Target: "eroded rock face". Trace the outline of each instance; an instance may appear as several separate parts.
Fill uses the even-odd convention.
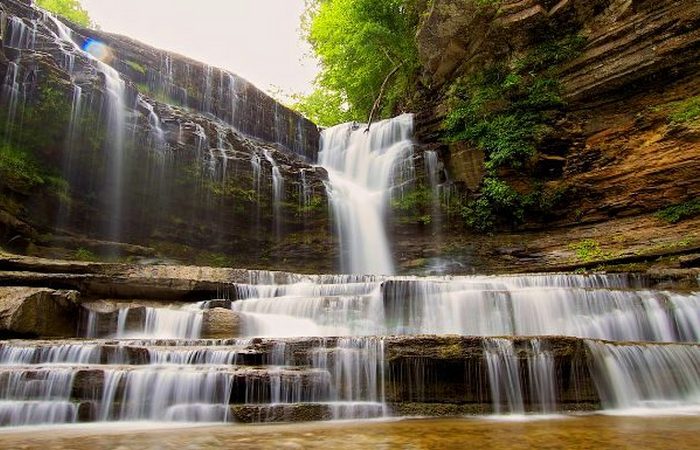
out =
[[[0,334],[7,337],[16,336],[55,337],[70,337],[75,335],[78,324],[78,293],[74,291],[59,291],[50,289],[19,287],[0,287]]]
[[[558,192],[562,200],[545,214],[526,214],[525,223],[514,229],[503,228],[490,236],[470,235],[458,215],[447,211],[439,224],[429,226],[395,227],[397,254],[405,268],[418,267],[430,270],[429,259],[452,260],[475,271],[536,270],[575,266],[579,259],[569,250],[587,240],[607,249],[600,253],[634,260],[634,255],[657,255],[675,242],[688,253],[696,252],[700,239],[693,218],[677,224],[665,223],[654,216],[659,210],[695,199],[700,195],[700,141],[697,121],[676,121],[671,118],[682,102],[700,96],[700,4],[692,0],[593,0],[537,0],[486,2],[471,0],[439,0],[425,3],[417,35],[423,100],[417,102],[416,137],[420,144],[417,152],[436,151],[442,159],[455,189],[469,198],[479,194],[484,173],[484,154],[468,141],[445,145],[442,123],[450,108],[450,88],[456,83],[497,64],[512,71],[523,58],[535,54],[543,43],[566,36],[579,40],[582,47],[571,54],[573,58],[544,75],[558,82],[563,105],[549,109],[547,123],[551,130],[537,146],[537,155],[520,170],[500,169],[496,175],[522,195]],[[522,252],[502,252],[502,248],[522,248]],[[441,235],[443,244],[436,242],[435,235]]]
[[[68,259],[79,252],[87,257],[173,258],[203,265],[270,265],[277,260],[297,265],[297,269],[330,270],[335,259],[326,252],[330,238],[323,169],[311,166],[318,152],[319,132],[316,126],[233,74],[118,36],[60,23],[17,0],[2,3],[3,45],[0,51],[0,80],[4,81],[0,103],[9,110],[14,122],[37,128],[38,141],[50,142],[28,149],[42,166],[58,173],[66,187],[61,195],[46,185],[20,186],[0,182],[0,189],[9,202],[0,209],[0,240],[15,250]],[[44,128],[22,120],[41,108],[43,95],[60,93],[43,122],[51,121],[50,139],[43,139]],[[119,78],[75,47],[91,40],[106,46],[112,56],[109,62]]]

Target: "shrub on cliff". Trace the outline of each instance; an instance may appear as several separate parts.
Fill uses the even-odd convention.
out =
[[[443,123],[443,136],[446,142],[465,141],[482,150],[486,156],[485,164],[488,175],[483,182],[478,197],[468,200],[461,210],[461,215],[468,226],[479,231],[487,231],[498,225],[516,225],[524,220],[526,214],[545,217],[554,204],[561,200],[561,194],[537,190],[527,195],[522,195],[500,178],[503,168],[514,169],[522,173],[527,173],[541,143],[551,131],[554,118],[563,105],[557,75],[557,67],[576,56],[582,49],[586,39],[574,34],[547,40],[518,59],[494,64],[464,78],[455,80],[447,92],[446,104],[448,112]]]

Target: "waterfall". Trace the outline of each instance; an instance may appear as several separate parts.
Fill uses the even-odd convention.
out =
[[[654,344],[622,345],[592,341],[588,341],[588,346],[593,358],[595,381],[605,406],[617,410],[635,410],[652,414],[661,409],[674,409],[685,408],[697,412],[700,408],[700,348],[695,345],[662,345]]]
[[[507,412],[515,414],[524,414],[524,404],[522,390],[520,383],[521,379],[518,360],[514,352],[512,342],[504,339],[494,339],[485,340],[485,353],[488,370],[489,382],[494,410],[495,414],[503,414],[503,404],[507,405]]]
[[[481,336],[527,336],[558,335],[624,341],[681,342],[697,342],[700,335],[700,325],[696,319],[700,310],[700,294],[678,294],[634,288],[634,280],[619,276],[535,275],[531,276],[471,277],[360,277],[352,280],[341,276],[324,278],[307,277],[284,285],[253,285],[239,288],[238,296],[241,300],[234,303],[233,308],[244,315],[251,336],[279,336],[281,332],[293,336],[308,335],[309,330],[325,335],[455,334]]]
[[[126,120],[126,84],[117,71],[90,52],[94,48],[102,46],[99,42],[88,40],[82,49],[73,39],[72,31],[64,24],[54,16],[50,14],[43,15],[54,26],[57,32],[54,36],[58,45],[69,47],[64,53],[77,53],[90,60],[96,69],[103,75],[106,98],[106,121],[108,133],[107,146],[107,165],[108,169],[105,184],[107,188],[107,200],[111,209],[106,230],[107,236],[114,241],[119,241],[122,231],[123,201],[125,146]]]
[[[0,99],[5,106],[7,111],[7,117],[5,127],[5,139],[9,141],[12,135],[12,127],[15,122],[18,108],[23,99],[23,94],[20,80],[21,72],[19,64],[15,62],[8,62],[8,67],[2,87],[2,96]]]
[[[195,304],[177,308],[157,307],[123,307],[118,309],[115,321],[110,314],[101,313],[88,308],[84,336],[88,338],[109,337],[120,339],[150,338],[159,339],[197,339],[200,335],[202,324],[202,312],[199,304]],[[129,318],[133,318],[133,322],[129,323]]]
[[[348,275],[301,275],[261,271],[250,272],[247,283],[237,285],[229,308],[241,319],[242,331],[228,339],[200,339],[207,310],[214,302],[154,306],[89,304],[82,341],[3,341],[0,345],[0,424],[9,426],[97,421],[166,421],[225,422],[235,420],[262,421],[363,418],[389,416],[400,400],[410,406],[445,401],[434,393],[449,392],[449,401],[467,403],[473,412],[518,415],[526,413],[553,414],[581,404],[595,404],[599,399],[612,412],[695,411],[700,403],[700,358],[695,320],[700,314],[700,294],[648,290],[636,278],[623,275],[531,275],[422,278]],[[427,354],[430,340],[444,343],[437,354]],[[598,335],[607,339],[648,341],[635,343],[598,341]],[[561,338],[560,334],[597,339]],[[395,385],[408,392],[403,398]]]
[[[284,200],[284,179],[277,163],[272,156],[271,152],[268,150],[264,150],[264,156],[271,166],[272,179],[273,209],[273,225],[278,243],[281,238],[281,227],[282,223],[281,210],[282,203]]]
[[[147,111],[147,118],[151,131],[154,140],[153,145],[154,148],[159,149],[165,145],[165,133],[162,127],[160,118],[156,112],[154,106],[145,100],[145,99],[140,93],[137,97],[137,104]]]
[[[328,170],[329,178],[327,189],[341,246],[341,268],[343,272],[362,274],[393,274],[394,265],[385,225],[386,210],[391,194],[397,165],[412,155],[413,116],[409,114],[373,124],[369,131],[365,133],[365,126],[354,123],[343,124],[322,131],[322,149],[319,155],[319,164]]]
[[[204,87],[202,105],[202,110],[206,113],[213,113],[212,107],[213,99],[212,95],[213,83],[213,67],[208,65],[207,64],[205,71]]]

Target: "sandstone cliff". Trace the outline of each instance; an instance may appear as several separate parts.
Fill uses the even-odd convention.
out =
[[[449,110],[450,89],[459,81],[497,64],[512,69],[556,36],[578,36],[583,43],[572,58],[547,72],[558,84],[562,105],[546,112],[546,124],[552,131],[538,145],[535,158],[522,170],[498,170],[498,175],[523,195],[539,192],[555,192],[562,197],[546,214],[531,214],[514,232],[503,229],[495,235],[464,237],[459,217],[450,219],[454,227],[437,246],[402,237],[405,264],[420,266],[422,262],[446,251],[465,264],[488,269],[493,267],[530,269],[546,267],[569,267],[586,262],[622,258],[634,263],[635,256],[694,251],[700,244],[697,218],[670,225],[654,215],[668,206],[697,202],[700,176],[700,124],[697,119],[677,120],[682,111],[700,102],[700,3],[694,0],[666,1],[624,0],[541,0],[479,2],[472,0],[437,0],[422,3],[423,12],[416,37],[421,67],[417,83],[420,92],[414,102],[418,111],[417,133],[424,149],[440,153],[449,177],[467,197],[478,194],[485,172],[483,151],[466,141],[447,143],[442,124]],[[577,256],[577,249],[587,244],[595,248],[594,255]],[[412,232],[397,230],[405,237]]]

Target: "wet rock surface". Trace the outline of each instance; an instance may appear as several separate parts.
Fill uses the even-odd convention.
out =
[[[240,316],[230,309],[218,307],[205,311],[203,315],[202,338],[219,339],[223,339],[241,336],[241,331],[242,324]]]
[[[118,36],[56,22],[21,1],[11,0],[2,4],[5,34],[0,59],[0,79],[15,79],[20,88],[4,86],[1,101],[5,107],[12,104],[18,121],[40,102],[41,95],[47,91],[63,93],[64,100],[57,102],[60,117],[52,141],[66,143],[48,148],[30,148],[41,167],[55,168],[66,186],[64,200],[40,186],[18,191],[17,186],[0,185],[9,202],[0,209],[0,240],[13,250],[68,259],[78,254],[88,259],[177,260],[209,265],[272,265],[273,261],[285,261],[299,269],[334,266],[331,254],[326,261],[319,250],[329,243],[324,170],[313,166],[318,150],[319,132],[314,124],[281,105],[243,79],[222,70]],[[89,39],[111,49],[113,73],[77,48]],[[123,130],[111,129],[110,111],[118,112]],[[284,182],[278,199],[273,191],[276,170]],[[105,84],[117,81],[124,86],[114,92]],[[115,153],[120,155],[122,171],[115,172]],[[113,149],[114,142],[121,142],[121,149]],[[6,93],[22,91],[11,98]],[[112,104],[118,100],[120,113]],[[112,94],[123,91],[118,99]]]

